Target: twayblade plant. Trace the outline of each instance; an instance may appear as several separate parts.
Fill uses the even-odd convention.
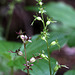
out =
[[[41,39],[45,41],[47,46],[47,50],[48,58],[49,65],[50,75],[51,75],[56,74],[54,73],[52,74],[51,67],[51,62],[50,64],[51,60],[49,50],[49,49],[51,45],[55,45],[56,44],[60,47],[57,41],[58,40],[51,42],[50,46],[48,43],[48,39],[50,34],[48,32],[48,24],[49,26],[51,22],[53,23],[57,21],[50,21],[52,20],[51,19],[47,17],[47,22],[45,23],[43,15],[46,11],[44,9],[42,5],[43,5],[43,4],[42,0],[35,0],[38,2],[39,8],[39,14],[41,14],[41,18],[40,16],[34,16],[35,18],[31,25],[33,25],[34,21],[37,20],[42,21],[43,25],[43,32],[42,30],[40,37],[41,35]],[[56,72],[58,70],[54,71]]]
[[[50,34],[48,32],[48,25],[50,25],[50,23],[54,23],[57,21],[52,21],[48,16],[47,19],[46,23],[45,23],[43,14],[46,13],[46,12],[43,7],[43,3],[42,0],[36,0],[38,5],[39,5],[39,14],[42,16],[35,16],[34,14],[34,18],[35,18],[32,23],[31,25],[33,25],[36,20],[38,20],[42,22],[43,26],[43,30],[40,35],[40,38],[45,41],[47,49],[47,54],[46,56],[43,50],[41,53],[38,53],[38,56],[33,55],[33,57],[31,57],[29,61],[27,59],[26,46],[28,43],[29,42],[31,42],[32,44],[31,37],[29,37],[26,35],[23,34],[25,33],[20,30],[17,34],[19,35],[18,38],[19,36],[22,41],[24,46],[25,57],[24,55],[20,49],[16,50],[15,52],[11,51],[8,52],[15,53],[20,56],[23,56],[25,60],[25,62],[24,66],[25,66],[24,70],[27,70],[27,74],[30,75],[29,69],[30,70],[34,69],[30,67],[35,65],[32,64],[38,59],[44,59],[48,61],[49,67],[49,72],[50,74],[48,75],[55,75],[58,69],[62,67],[64,67],[69,68],[67,66],[63,65],[59,65],[57,61],[56,64],[56,66],[55,66],[53,71],[52,72],[51,66],[51,62],[50,49],[51,46],[56,45],[60,48],[60,46],[57,39],[56,40],[51,42],[49,45],[48,40]]]

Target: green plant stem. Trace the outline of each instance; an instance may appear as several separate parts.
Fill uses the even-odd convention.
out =
[[[26,44],[24,42],[24,44],[25,56],[26,66],[27,64],[27,60],[26,49]],[[28,75],[29,75],[29,69],[27,69],[27,71]]]
[[[55,75],[55,72],[53,72],[53,75]]]
[[[14,75],[14,69],[15,68],[11,67],[11,74],[9,75]]]
[[[43,13],[41,13],[43,25],[43,26],[45,30],[45,24],[44,20]]]
[[[48,40],[46,38],[47,50],[48,54],[49,64],[50,75],[53,74],[51,72],[51,68],[50,59],[49,48],[48,44]],[[44,30],[45,32],[46,30],[47,26],[46,28],[44,18],[43,16],[43,13],[41,13],[42,19]],[[42,6],[39,7],[42,8]]]
[[[52,75],[51,70],[50,58],[49,48],[48,44],[48,40],[46,41],[47,47],[48,57],[49,61],[49,65],[50,75]]]
[[[51,72],[51,68],[50,59],[49,48],[48,44],[48,40],[46,40],[47,48],[48,55],[49,61],[49,65],[50,75],[53,74]],[[44,20],[43,13],[41,13],[42,18],[43,22],[42,20],[43,24],[43,26],[46,31],[45,23]]]

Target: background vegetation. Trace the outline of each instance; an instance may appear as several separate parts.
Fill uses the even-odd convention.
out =
[[[32,43],[29,43],[27,46],[27,55],[29,60],[32,56],[32,54],[34,54],[40,52],[40,50],[46,50],[45,42],[39,39],[38,38],[38,34],[40,34],[40,30],[41,32],[43,27],[41,25],[42,23],[38,21],[35,21],[34,25],[32,28],[31,23],[34,18],[33,19],[33,14],[37,14],[35,13],[39,11],[38,10],[36,6],[35,7],[36,1],[32,0],[14,0],[1,0],[0,3],[0,75],[10,75],[13,67],[15,72],[20,69],[22,69],[23,72],[24,66],[23,67],[24,61],[24,59],[22,57],[16,56],[15,55],[8,52],[9,50],[13,50],[14,51],[21,47],[21,51],[23,51],[23,46],[21,42],[21,40],[17,39],[17,35],[16,32],[17,32],[21,29],[26,32],[26,33],[28,36],[32,36]],[[43,16],[46,17],[47,15],[53,19],[51,20],[55,20],[58,22],[56,23],[50,23],[52,24],[48,27],[50,32],[49,31],[50,35],[49,43],[57,39],[59,43],[61,48],[60,52],[57,52],[61,55],[64,56],[65,52],[64,55],[62,52],[61,54],[62,48],[66,45],[68,46],[65,48],[69,48],[70,50],[70,51],[63,49],[64,52],[67,51],[68,51],[66,55],[70,54],[69,55],[69,57],[74,63],[75,61],[75,28],[75,11],[74,6],[75,8],[74,1],[69,1],[65,0],[59,1],[61,0],[43,0],[45,9],[47,12],[48,13]],[[31,67],[35,70],[31,71],[31,75],[47,75],[49,73],[48,69],[48,65],[45,60],[41,60],[38,62],[34,63],[35,66]],[[71,61],[70,65],[66,63],[67,66],[71,68],[68,69],[73,69],[65,73],[64,75],[73,75],[75,74],[74,70],[75,72],[74,68],[75,64],[71,64],[73,63]],[[59,50],[59,49],[56,44],[55,46],[50,47],[50,52],[52,55],[53,56],[52,52],[55,52],[55,50]],[[56,60],[52,59],[52,65],[54,65]],[[61,59],[59,62],[61,61],[66,62]],[[63,73],[61,71],[61,75],[63,75],[64,71]],[[56,73],[58,74],[60,70]],[[69,59],[67,62],[69,63]],[[65,55],[64,59],[66,57]],[[73,58],[73,59],[71,58],[72,56]],[[39,65],[43,64],[42,65],[42,66]],[[65,71],[67,70],[63,70]],[[37,70],[37,74],[36,72]],[[46,19],[45,20],[46,22]]]

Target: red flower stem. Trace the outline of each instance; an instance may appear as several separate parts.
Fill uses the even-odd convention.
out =
[[[26,44],[24,42],[24,45],[25,55],[26,67],[27,65],[27,60],[26,49]],[[27,71],[28,75],[29,75],[29,69],[27,69]]]

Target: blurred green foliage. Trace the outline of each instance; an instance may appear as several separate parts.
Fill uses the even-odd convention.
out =
[[[10,70],[11,66],[7,64],[9,63],[7,62],[14,60],[15,56],[14,54],[7,52],[11,50],[14,51],[19,48],[20,48],[21,44],[19,43],[14,42],[10,42],[2,40],[0,40],[0,66],[1,64],[0,68],[0,72],[1,70],[4,74],[5,75],[10,75],[7,73],[10,73]],[[12,64],[12,66],[13,66],[13,65]]]

